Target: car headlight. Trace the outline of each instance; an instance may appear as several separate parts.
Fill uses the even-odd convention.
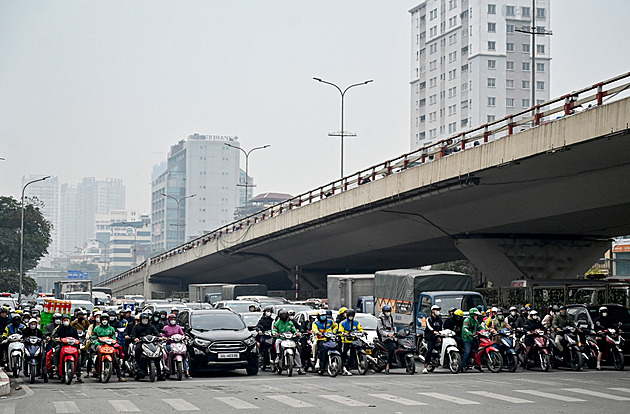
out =
[[[199,346],[202,347],[206,347],[210,345],[211,343],[211,341],[201,339],[197,338],[195,338],[194,343]]]
[[[253,336],[251,336],[244,340],[245,345],[249,346],[253,346],[255,343],[256,342]]]

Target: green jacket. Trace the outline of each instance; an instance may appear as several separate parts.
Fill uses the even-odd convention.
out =
[[[465,342],[472,342],[475,334],[482,329],[480,323],[474,317],[468,316],[464,320],[462,331],[462,340]]]
[[[99,345],[103,345],[99,340],[98,342],[98,337],[109,337],[116,340],[116,331],[114,327],[110,325],[103,327],[100,323],[93,328],[93,329],[91,338],[94,344]]]
[[[285,322],[279,319],[278,319],[273,326],[272,333],[275,334],[289,332],[289,331],[295,333],[297,332],[295,327],[292,321],[289,320]]]

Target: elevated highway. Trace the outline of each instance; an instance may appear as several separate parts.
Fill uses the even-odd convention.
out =
[[[541,278],[565,278],[584,273],[610,247],[609,238],[630,233],[630,156],[630,97],[606,103],[605,99],[627,90],[630,73],[556,99],[375,166],[301,195],[222,228],[148,260],[139,266],[102,283],[118,294],[183,291],[188,283],[243,282],[264,282],[272,289],[293,289],[298,276],[301,291],[321,287],[324,274],[367,273],[382,269],[419,266],[464,258],[470,259],[489,280],[501,285],[522,276]]]

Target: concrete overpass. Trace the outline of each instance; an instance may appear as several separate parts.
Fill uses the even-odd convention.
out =
[[[465,258],[469,259],[491,280],[500,285],[523,276],[539,278],[570,277],[584,273],[610,247],[609,238],[630,233],[630,187],[625,181],[630,175],[630,97],[605,104],[606,95],[613,96],[629,87],[630,73],[567,95],[378,165],[306,193],[173,249],[103,283],[117,294],[163,292],[186,290],[187,283],[240,282],[264,282],[272,289],[292,289],[298,276],[301,291],[321,287],[324,274],[367,273],[382,269],[418,266]]]

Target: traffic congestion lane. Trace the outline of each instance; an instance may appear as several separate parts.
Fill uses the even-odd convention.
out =
[[[387,376],[380,374],[331,378],[311,374],[289,378],[266,372],[254,377],[237,372],[211,374],[179,382],[173,380],[151,383],[147,381],[102,384],[88,377],[84,384],[63,385],[56,381],[27,385],[21,380],[21,397],[16,394],[0,401],[0,414],[27,413],[84,413],[149,412],[154,413],[219,411],[229,413],[240,413],[248,411],[289,413],[298,408],[304,410],[346,413],[393,412],[410,413],[425,409],[447,410],[452,413],[467,413],[472,409],[492,413],[505,413],[507,408],[524,410],[528,413],[571,412],[577,413],[590,412],[605,407],[607,413],[627,413],[630,400],[630,373],[607,371],[602,372],[590,371],[581,372],[557,371],[548,373],[525,372],[493,374],[487,373],[471,373],[455,375],[442,371],[427,375],[418,374],[411,376],[402,371]]]

